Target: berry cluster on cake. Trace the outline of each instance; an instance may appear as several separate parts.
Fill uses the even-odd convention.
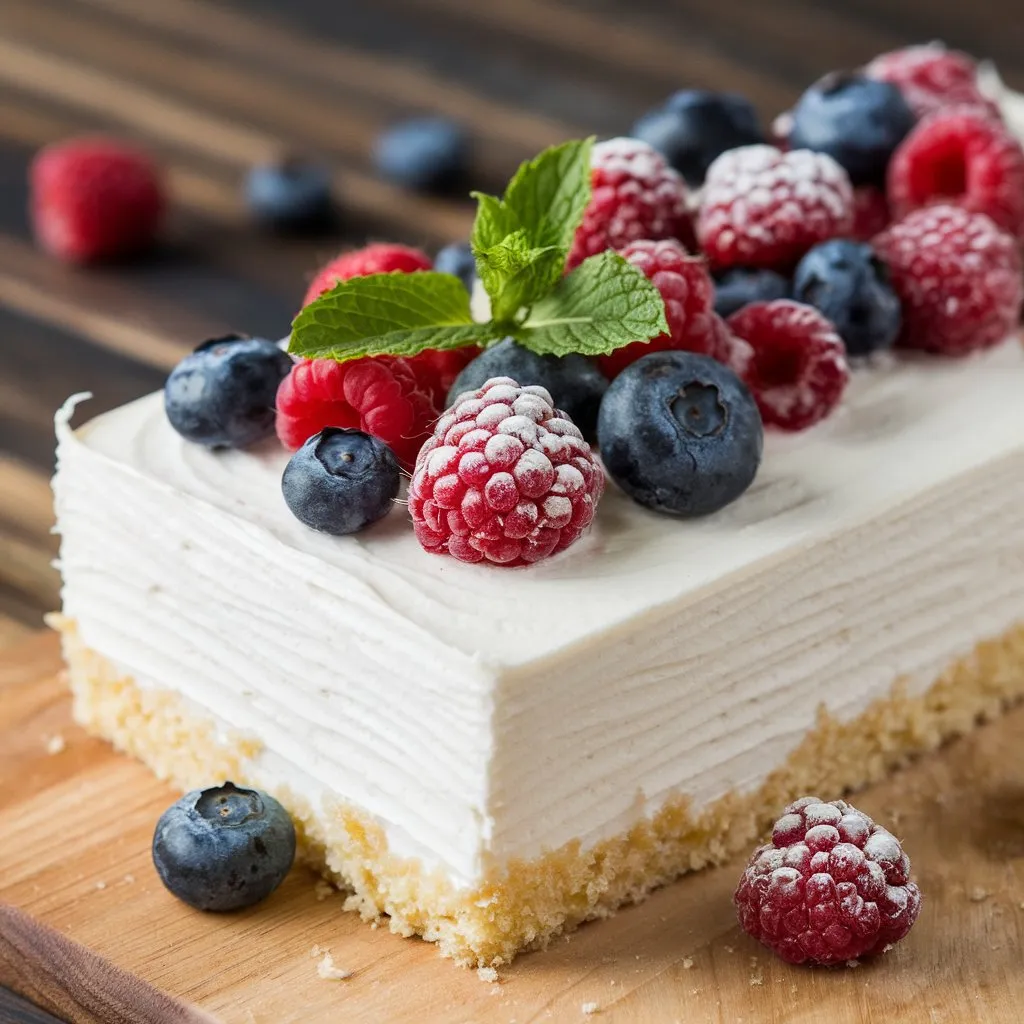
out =
[[[750,105],[736,96],[684,91],[639,121],[630,138],[565,143],[522,165],[502,198],[481,195],[472,239],[429,257],[404,245],[376,244],[336,258],[313,279],[287,345],[235,336],[207,341],[173,371],[164,390],[71,430],[77,396],[59,413],[56,494],[64,583],[61,627],[78,720],[187,790],[229,780],[262,790],[278,846],[290,815],[302,856],[352,895],[346,906],[433,941],[459,962],[493,966],[683,874],[741,851],[786,807],[735,896],[743,926],[790,960],[826,962],[879,951],[912,925],[920,898],[896,838],[841,801],[820,802],[876,778],[1024,694],[1024,353],[1015,337],[1024,298],[1024,148],[1008,127],[1016,98],[982,91],[974,61],[934,45],[881,56],[857,74],[830,75],[809,89],[766,141]],[[202,836],[214,798],[227,816],[256,814],[246,792],[230,786],[217,798],[197,792],[162,827]],[[238,899],[201,893],[201,864],[170,865],[161,844],[161,874],[198,905],[232,907]],[[289,852],[259,872],[262,893],[278,881]]]

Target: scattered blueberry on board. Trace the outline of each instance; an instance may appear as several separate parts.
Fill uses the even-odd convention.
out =
[[[245,183],[245,197],[247,205],[256,220],[274,230],[285,232],[301,232],[322,230],[331,226],[334,217],[329,170],[325,167],[292,159],[278,163],[255,166],[248,173]]]
[[[902,319],[900,302],[889,282],[888,269],[869,245],[836,238],[816,246],[800,262],[794,275],[793,296],[797,301],[816,307],[834,325],[851,356],[862,356],[892,346],[899,333]]]
[[[443,117],[426,117],[407,120],[388,129],[379,136],[374,147],[374,162],[377,169],[385,178],[412,190],[428,192],[445,191],[461,184],[466,175],[469,152],[468,139],[463,129],[456,123]]]
[[[432,267],[436,271],[450,274],[460,279],[471,294],[476,277],[476,265],[471,246],[468,242],[456,242],[443,247],[437,254]]]
[[[630,134],[659,150],[691,187],[697,187],[703,182],[707,169],[716,157],[727,150],[765,141],[756,112],[748,100],[737,94],[697,90],[682,90],[669,97],[663,105],[647,113],[634,125]]]
[[[384,442],[360,430],[328,427],[307,440],[290,459],[282,477],[282,490],[286,503],[296,518],[312,529],[334,535],[345,535],[358,532],[386,515],[392,507],[400,486],[400,468],[394,453]]]
[[[174,429],[189,441],[213,448],[245,448],[273,435],[275,431],[275,401],[278,388],[293,366],[291,357],[273,342],[263,339],[229,335],[204,342],[173,369],[165,384],[164,393],[166,415]]]
[[[608,380],[591,360],[582,355],[572,354],[565,356],[539,355],[519,345],[510,338],[486,350],[464,368],[450,388],[447,404],[450,408],[457,396],[481,387],[488,380],[497,377],[508,377],[527,385],[543,386],[552,397],[556,408],[563,410],[588,440],[595,440],[598,411],[603,397],[608,387]]]
[[[166,888],[175,896],[196,909],[207,911],[230,911],[252,906],[268,896],[277,888],[290,870],[295,854],[296,839],[293,823],[279,802],[267,794],[226,782],[221,786],[189,792],[162,814],[155,828],[152,846],[153,863]]]
[[[829,154],[846,170],[853,185],[884,185],[890,157],[915,124],[916,118],[900,90],[895,85],[853,73],[830,73],[804,93],[794,109],[789,142],[792,149],[808,149]]]
[[[751,393],[730,368],[708,357],[683,351],[663,351],[650,354],[630,365],[612,382],[601,405],[598,426],[599,449],[608,474],[635,501],[656,511],[689,518],[711,514],[737,499],[751,484],[759,467],[763,446],[763,425]]]
[[[725,271],[715,278],[715,312],[723,318],[727,318],[745,306],[755,302],[787,298],[790,294],[790,284],[784,276],[772,270],[755,268],[736,267]]]

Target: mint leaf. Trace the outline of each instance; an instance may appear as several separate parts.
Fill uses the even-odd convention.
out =
[[[521,165],[505,192],[503,205],[514,214],[531,244],[536,247],[558,246],[568,252],[591,195],[591,154],[594,138],[572,141],[549,148],[532,160]]]
[[[472,230],[470,242],[474,253],[484,251],[500,243],[508,236],[520,230],[521,226],[515,213],[505,205],[502,200],[484,193],[474,192],[470,194],[477,200],[478,207]]]
[[[668,330],[663,301],[656,287],[635,267],[613,252],[607,251],[586,259],[547,296],[534,304],[525,323],[510,330],[519,343],[539,354],[563,355],[574,353],[594,356],[607,354],[630,342],[649,340]]]
[[[474,323],[470,310],[469,295],[460,281],[452,275],[428,271],[407,274],[399,272],[358,277],[342,282],[300,311],[293,322],[289,350],[291,354],[308,358],[328,358],[340,361],[379,355],[412,356],[426,349],[451,349],[493,340],[498,336],[493,326]]]
[[[513,320],[522,308],[530,305],[550,292],[561,276],[564,263],[564,252],[558,247],[531,248],[522,229],[509,235],[496,245],[477,253],[477,266],[483,285],[492,299],[492,318],[498,321]]]

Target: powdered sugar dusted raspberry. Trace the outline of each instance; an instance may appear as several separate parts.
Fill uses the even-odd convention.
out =
[[[908,934],[920,909],[920,891],[909,879],[911,865],[897,838],[845,801],[822,802],[817,797],[805,797],[789,805],[774,825],[771,842],[756,849],[733,896],[740,923],[746,932],[791,963],[833,964],[882,952]]]
[[[865,72],[869,77],[890,82],[899,88],[914,112],[921,117],[953,104],[971,104],[987,109],[991,115],[998,117],[998,109],[982,92],[978,84],[978,69],[974,59],[961,52],[947,49],[942,43],[935,42],[930,44],[909,47],[879,55],[866,66]]]
[[[832,324],[813,307],[787,300],[751,303],[737,312],[726,321],[730,330],[749,344],[751,351],[739,353],[742,363],[732,367],[749,387],[756,400],[765,424],[789,431],[805,429],[828,416],[838,404],[849,381],[849,371],[843,342]]]
[[[892,284],[902,303],[903,325],[898,345],[950,355],[962,355],[997,344],[1012,334],[1019,322],[1024,293],[1020,252],[1014,239],[998,228],[987,216],[951,206],[939,205],[916,210],[875,239],[874,247],[889,269]]]
[[[438,412],[430,393],[422,388],[412,368],[405,359],[378,357],[339,363],[329,359],[306,360],[295,365],[278,389],[276,431],[285,447],[295,450],[314,434],[329,426],[361,429],[379,438],[389,445],[403,465],[410,467]]]
[[[888,192],[894,215],[898,218],[916,208],[938,202],[948,203],[988,215],[996,224],[1019,239],[1024,239],[1024,147],[1001,123],[994,121],[976,108],[951,107],[923,119],[903,141],[894,154],[888,170]]]
[[[553,406],[549,393],[540,386],[521,387],[511,378],[493,378],[477,391],[464,393],[441,419],[420,452],[409,491],[409,505],[417,537],[428,552],[451,555],[463,561],[512,566],[535,563],[572,545],[591,523],[604,486],[604,474],[578,428]]]
[[[685,350],[720,357],[718,328],[714,311],[714,286],[703,259],[689,255],[678,241],[669,239],[660,241],[641,240],[623,248],[620,253],[627,261],[639,268],[658,289],[664,301],[669,331],[649,341],[627,345],[598,360],[601,370],[611,379],[636,360],[651,352],[665,350]]]
[[[610,248],[619,249],[639,239],[657,240],[676,237],[686,243],[692,242],[692,226],[687,208],[687,192],[683,179],[652,146],[635,139],[617,138],[595,144],[592,153],[592,194],[566,264],[571,269],[588,257]]]
[[[710,166],[701,198],[697,229],[701,246],[713,264],[720,268],[737,265],[788,270],[815,244],[849,232],[853,215],[853,193],[846,171],[828,155],[800,149],[784,153],[769,145],[752,145],[725,152]]]

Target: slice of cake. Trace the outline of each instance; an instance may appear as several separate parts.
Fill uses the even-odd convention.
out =
[[[472,240],[489,308],[473,322],[467,290],[452,277],[428,272],[358,275],[308,300],[290,339],[295,365],[270,343],[215,339],[176,369],[166,389],[71,429],[80,395],[58,413],[57,511],[64,581],[61,629],[78,721],[186,789],[229,779],[270,792],[294,818],[305,858],[353,896],[347,906],[434,941],[459,962],[495,966],[680,875],[743,850],[787,802],[810,790],[829,797],[878,778],[912,754],[931,749],[1024,694],[1024,353],[1014,331],[1023,293],[1017,240],[970,197],[910,213],[869,248],[834,239],[853,229],[853,188],[831,156],[746,146],[711,164],[696,233],[720,262],[780,260],[804,252],[794,287],[813,307],[786,300],[748,303],[725,323],[713,314],[709,272],[674,239],[614,240],[624,224],[607,197],[630,180],[672,211],[638,211],[650,232],[685,215],[683,180],[652,150],[620,139],[595,150],[592,177],[603,196],[590,202],[589,142],[556,147],[521,169],[503,199],[484,198]],[[1009,150],[985,111],[953,114]],[[401,462],[413,468],[406,513],[393,507]],[[917,135],[900,152],[908,175],[928,153]],[[455,374],[468,391],[434,424]],[[593,429],[611,484],[574,421]],[[890,346],[898,332],[901,354],[875,353],[850,368],[846,357]],[[590,356],[614,379],[602,400]],[[389,270],[387,246],[375,248],[374,268]]]

